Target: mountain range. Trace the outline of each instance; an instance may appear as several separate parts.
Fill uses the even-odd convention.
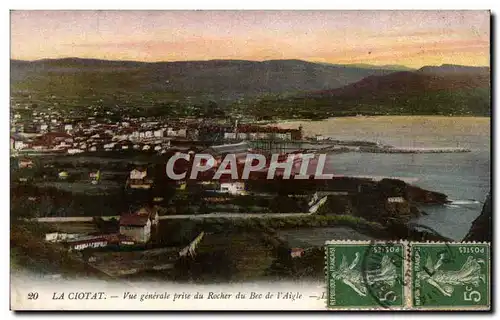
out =
[[[94,59],[67,58],[29,61],[11,60],[11,93],[24,92],[72,97],[83,96],[112,96],[135,101],[143,99],[161,100],[167,103],[171,100],[195,99],[222,102],[228,105],[238,100],[257,101],[248,104],[249,112],[278,116],[283,113],[296,112],[306,115],[312,112],[322,116],[358,113],[375,114],[459,114],[490,115],[490,68],[453,65],[426,66],[417,70],[395,65],[377,66],[363,64],[355,65],[342,65],[310,62],[299,60],[270,60],[266,61],[224,60],[160,62],[113,61]]]
[[[306,117],[317,116],[321,117],[358,114],[371,115],[401,114],[414,115],[466,115],[489,116],[491,111],[490,86],[490,75],[489,68],[444,65],[440,66],[424,67],[414,71],[401,71],[379,76],[368,76],[361,80],[339,88],[309,92],[292,98],[262,102],[258,113],[261,114],[267,110],[278,108],[278,112],[284,112],[284,109],[295,110],[295,113]],[[311,110],[315,110],[315,114],[311,116]]]
[[[65,58],[67,59],[48,59],[32,61],[11,60],[11,83],[12,87],[28,88],[33,85],[40,90],[56,90],[59,85],[64,85],[64,92],[80,92],[91,86],[98,87],[103,91],[110,91],[126,89],[138,92],[163,91],[193,95],[202,94],[221,96],[231,99],[243,96],[279,95],[342,87],[371,75],[383,75],[396,71],[395,69],[373,68],[344,65],[319,64],[300,60],[270,60],[266,61],[222,60],[167,62],[155,62],[151,63],[128,61],[114,61],[91,59]]]

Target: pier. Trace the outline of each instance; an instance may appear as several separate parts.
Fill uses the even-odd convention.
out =
[[[381,145],[374,142],[366,141],[353,141],[331,140],[313,141],[315,140],[289,140],[267,139],[258,139],[254,140],[246,140],[251,147],[255,149],[262,150],[273,153],[284,153],[302,150],[305,151],[327,153],[352,152],[379,153],[406,153],[410,154],[423,153],[462,153],[471,152],[469,148],[453,147],[396,147],[388,145]],[[231,143],[242,142],[240,141],[235,141]]]
[[[399,147],[385,146],[383,147],[363,147],[359,148],[359,152],[376,153],[407,153],[411,154],[424,153],[462,153],[471,152],[471,150],[466,148],[450,147],[435,147],[431,148],[405,147]]]
[[[255,149],[263,150],[267,152],[277,152],[282,153],[306,149],[306,145],[316,144],[314,141],[292,140],[263,139],[258,140],[247,140],[250,146]]]

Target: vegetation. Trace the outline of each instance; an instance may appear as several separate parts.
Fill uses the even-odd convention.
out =
[[[447,90],[428,92],[423,92],[419,94],[405,94],[394,96],[372,98],[318,96],[268,100],[259,102],[249,108],[249,112],[260,119],[304,119],[319,120],[330,117],[344,117],[360,115],[438,115],[455,116],[460,115],[489,116],[491,108],[489,88],[475,88],[451,91]]]
[[[10,253],[12,264],[12,268],[20,267],[35,271],[42,274],[61,273],[70,276],[75,276],[80,275],[87,276],[91,274],[101,276],[103,275],[98,272],[85,266],[79,258],[79,257],[69,252],[63,245],[55,243],[49,243],[41,240],[45,238],[45,233],[51,231],[42,224],[17,221],[11,222],[10,239],[10,245],[11,249]]]
[[[342,66],[318,64],[295,60],[258,62],[244,61],[216,61],[148,64],[146,63],[63,59],[50,61],[28,62],[12,61],[11,90],[15,102],[42,108],[48,106],[71,108],[83,118],[89,115],[83,110],[90,106],[112,111],[105,116],[112,121],[118,121],[123,113],[132,116],[219,118],[230,116],[247,116],[261,120],[284,119],[309,119],[316,120],[332,117],[363,115],[490,115],[490,94],[489,69],[468,67],[466,75],[443,73],[439,70],[393,72],[399,68],[375,69],[364,66]],[[266,74],[266,81],[261,80]]]
[[[272,232],[276,229],[310,228],[319,227],[346,226],[366,233],[379,235],[384,233],[385,228],[380,224],[376,222],[371,222],[363,218],[350,215],[333,215],[329,216],[317,215],[276,218],[253,218],[239,219],[217,218],[208,218],[201,220],[169,220],[160,224],[160,242],[165,243],[185,243],[191,239],[200,232],[213,233],[222,233],[230,231],[235,232]]]

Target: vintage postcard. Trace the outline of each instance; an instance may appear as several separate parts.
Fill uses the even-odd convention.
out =
[[[491,127],[490,10],[393,11],[209,10],[56,10],[52,11],[14,10],[10,11],[10,309],[15,310],[318,310],[328,311],[491,310]]]

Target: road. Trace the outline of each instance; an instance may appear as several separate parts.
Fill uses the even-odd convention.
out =
[[[159,220],[170,220],[174,219],[195,220],[200,220],[213,218],[236,219],[265,218],[269,219],[270,218],[301,217],[312,215],[326,202],[328,196],[324,196],[313,204],[310,205],[309,212],[299,213],[243,213],[221,212],[216,212],[205,214],[199,214],[195,215],[191,214],[187,215],[165,215],[159,216]],[[39,217],[37,218],[26,219],[26,220],[44,223],[75,222],[92,222],[95,217]],[[121,217],[119,216],[100,216],[103,220],[118,219]]]
[[[273,218],[296,217],[307,216],[313,213],[231,213],[217,212],[215,213],[192,215],[164,215],[159,217],[159,220],[181,219],[200,220],[211,218],[243,219],[258,218]],[[75,222],[92,222],[94,217],[41,217],[37,218],[27,219],[29,221],[34,221],[44,223]],[[100,216],[104,220],[117,219],[121,218],[118,216]]]

